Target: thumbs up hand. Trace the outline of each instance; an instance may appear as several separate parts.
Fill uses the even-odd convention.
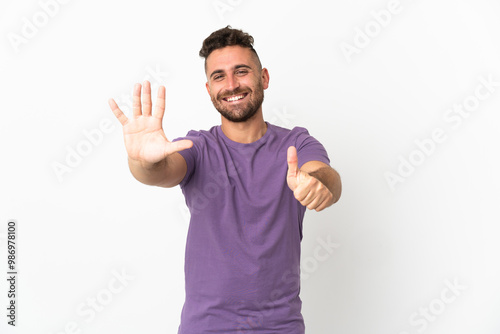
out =
[[[287,175],[287,183],[289,187],[293,192],[296,199],[304,206],[311,210],[321,211],[332,201],[333,196],[329,189],[320,181],[316,178],[308,173],[301,171],[298,167],[298,161],[296,148],[293,146],[289,146],[287,153],[288,170]]]

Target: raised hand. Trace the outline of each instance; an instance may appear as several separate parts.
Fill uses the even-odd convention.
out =
[[[320,181],[315,177],[306,172],[302,171],[298,168],[298,161],[296,148],[293,146],[289,146],[287,153],[288,170],[287,175],[287,183],[289,187],[293,192],[296,199],[304,206],[311,210],[321,211],[329,205],[331,206],[332,194],[328,188]]]
[[[141,106],[141,86],[138,82],[134,87],[133,94],[133,114],[130,119],[123,113],[113,99],[108,100],[109,105],[112,111],[122,125],[126,149],[129,158],[140,162],[147,165],[154,164],[164,159],[171,154],[192,147],[193,144],[191,140],[181,140],[174,142],[168,140],[162,128],[162,121],[165,109],[165,86],[159,87],[154,113],[152,113],[151,88],[149,81],[144,81],[143,101]]]

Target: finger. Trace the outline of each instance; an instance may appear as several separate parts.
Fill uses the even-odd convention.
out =
[[[158,90],[158,92],[155,109],[154,113],[154,117],[158,118],[161,120],[163,118],[165,109],[165,88],[164,86],[160,86]]]
[[[181,140],[173,142],[170,143],[170,149],[169,147],[170,152],[167,152],[167,154],[171,154],[175,152],[181,151],[189,148],[193,146],[193,142],[190,140],[184,139],[186,140]]]
[[[143,84],[143,95],[142,112],[144,116],[151,116],[152,107],[151,92],[151,87],[150,82],[146,80]]]
[[[298,165],[298,161],[296,149],[294,146],[290,146],[287,151],[287,155],[288,169],[287,177],[298,177],[298,171],[299,173]]]
[[[306,207],[311,210],[316,209],[317,209],[320,203],[323,202],[323,198],[321,196],[317,196],[317,197],[309,199],[309,203],[305,204]]]
[[[121,124],[124,125],[127,123],[128,119],[125,114],[121,111],[114,99],[110,99],[109,98],[108,103],[112,111]]]
[[[319,196],[318,194],[314,194],[311,190],[307,195],[302,201],[302,204],[305,206],[309,207],[310,205],[314,205],[314,202],[318,200]]]
[[[294,195],[295,197],[301,204],[305,206],[304,202],[309,194],[311,193],[311,190],[303,185],[298,185],[296,189],[294,191]]]
[[[315,209],[317,212],[321,211],[327,207],[328,199],[329,198],[327,198],[323,200]]]
[[[135,116],[139,116],[142,114],[141,107],[141,84],[137,83],[134,85],[133,96],[133,115]]]

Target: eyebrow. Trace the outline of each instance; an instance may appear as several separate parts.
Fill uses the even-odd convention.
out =
[[[241,68],[247,68],[251,70],[252,68],[249,66],[244,64],[240,64],[233,67],[234,70]],[[214,71],[213,71],[210,76],[211,79],[215,74],[223,73],[225,72],[221,69],[219,69]]]

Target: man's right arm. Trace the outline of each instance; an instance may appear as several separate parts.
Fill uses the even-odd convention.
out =
[[[128,162],[130,171],[137,180],[145,184],[163,187],[173,187],[179,184],[185,176],[187,171],[187,165],[183,156],[177,152],[193,147],[193,141],[185,139],[174,142],[168,140],[162,128],[162,124],[165,108],[165,87],[161,86],[158,90],[157,102],[154,113],[152,112],[151,89],[149,81],[144,81],[143,102],[141,96],[142,87],[139,83],[134,86],[133,99],[133,113],[129,118],[123,113],[113,99],[108,100],[112,111],[123,126],[124,141],[128,156]]]
[[[182,181],[186,174],[187,170],[187,165],[183,156],[176,151],[161,161],[153,164],[141,163],[141,161],[134,160],[129,157],[128,160],[129,168],[133,176],[139,181],[144,184],[168,188],[176,186]]]

